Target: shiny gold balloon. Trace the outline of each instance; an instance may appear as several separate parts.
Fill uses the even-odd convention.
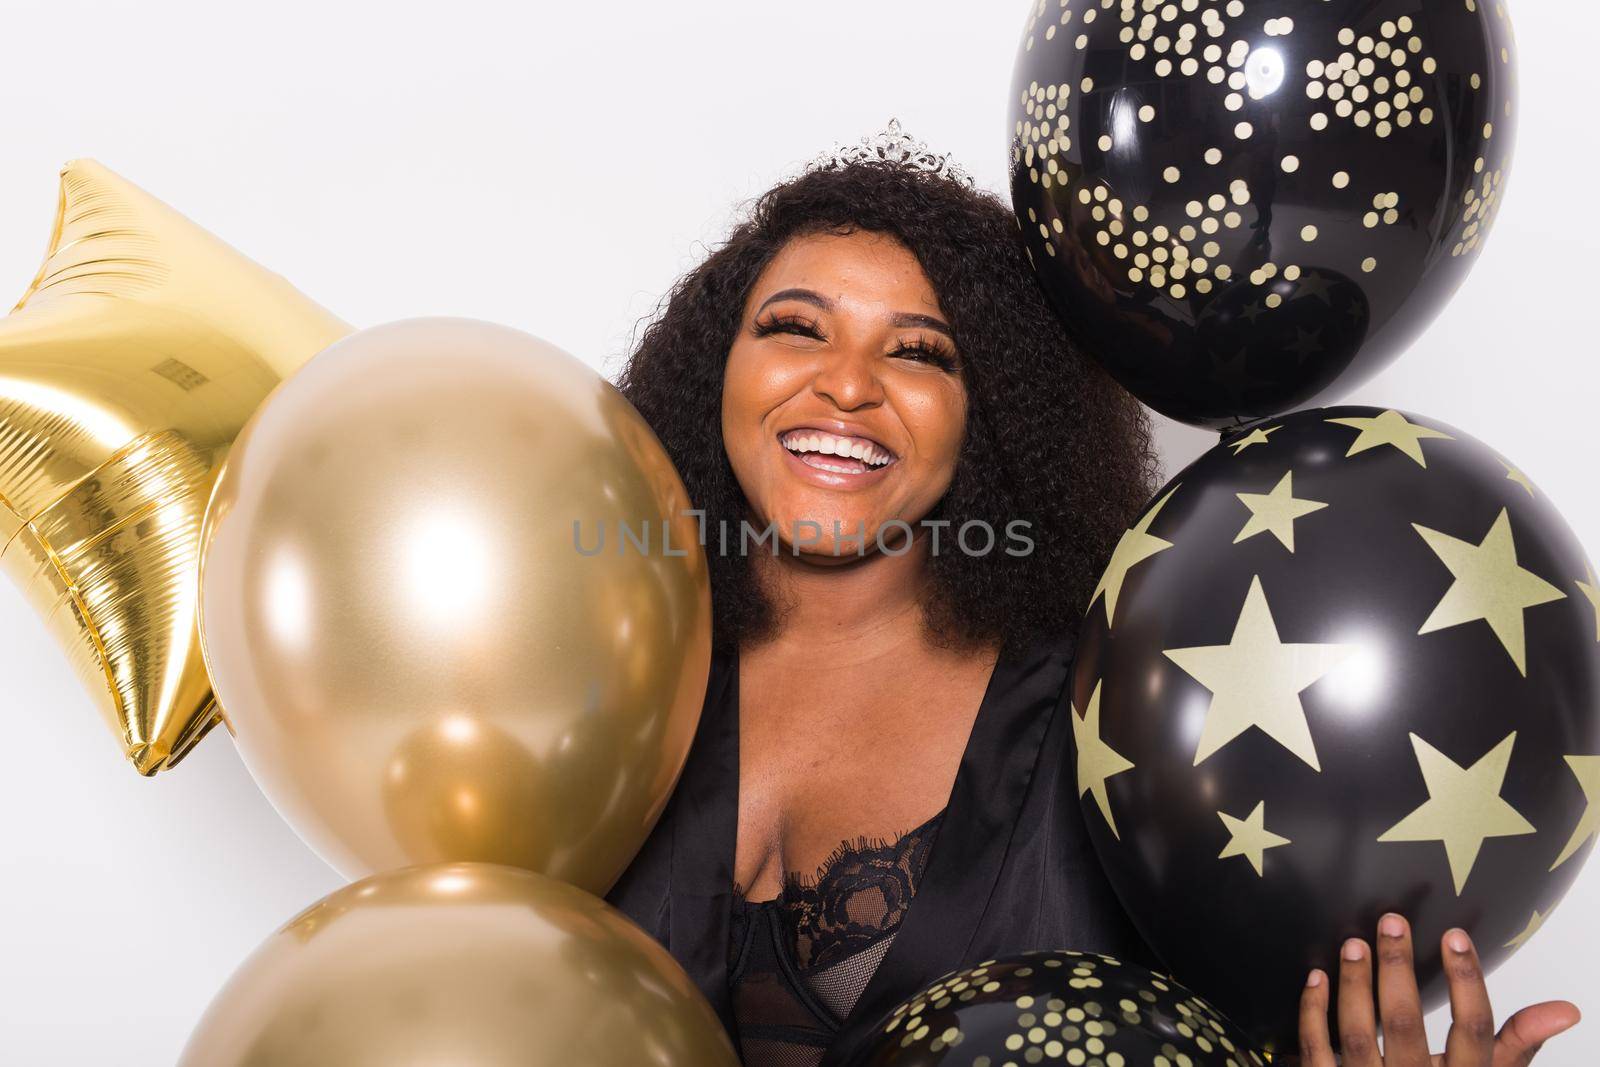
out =
[[[203,511],[218,468],[244,422],[279,381],[350,328],[272,274],[96,162],[80,159],[63,167],[59,208],[46,259],[15,310],[0,322],[0,561],[62,645],[140,774],[148,775],[175,764],[217,720],[195,627],[198,547]]]
[[[419,319],[366,330],[333,345],[275,393],[241,436],[219,480],[207,518],[201,570],[201,624],[208,665],[239,752],[269,799],[312,847],[350,878],[409,864],[472,860],[523,866],[603,893],[631,860],[660,813],[687,755],[706,686],[710,648],[709,575],[683,484],[648,426],[614,387],[569,355],[520,331],[465,319]]]
[[[739,1061],[715,1014],[676,962],[654,940],[601,900],[556,880],[499,865],[464,863],[419,867],[384,873],[339,890],[303,913],[266,941],[236,972],[210,1005],[185,1049],[178,1067],[735,1067]]]

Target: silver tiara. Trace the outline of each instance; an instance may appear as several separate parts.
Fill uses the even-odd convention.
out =
[[[892,117],[884,130],[874,135],[862,137],[857,144],[848,146],[837,145],[814,158],[806,169],[828,169],[866,162],[895,164],[931,173],[957,182],[969,188],[975,188],[976,184],[971,175],[948,155],[934,152],[923,142],[904,133],[897,119]]]

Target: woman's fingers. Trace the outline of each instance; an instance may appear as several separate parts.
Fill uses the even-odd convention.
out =
[[[1493,1067],[1524,1067],[1531,1062],[1546,1041],[1576,1024],[1582,1016],[1575,1004],[1564,1001],[1549,1001],[1527,1007],[1511,1016],[1502,1027],[1494,1046]]]
[[[1334,1059],[1327,1027],[1329,979],[1321,970],[1312,970],[1301,996],[1299,1011],[1299,1064],[1303,1067],[1485,1067],[1528,1067],[1545,1042],[1576,1024],[1582,1015],[1572,1002],[1554,1001],[1533,1005],[1514,1014],[1495,1036],[1492,1009],[1476,950],[1465,932],[1455,928],[1444,935],[1441,944],[1453,1019],[1443,1055],[1429,1054],[1415,975],[1409,924],[1399,915],[1388,914],[1380,921],[1378,936],[1378,998],[1384,1030],[1383,1054],[1378,1053],[1371,952],[1361,939],[1350,938],[1341,950],[1337,1012],[1342,1059]]]
[[[1318,968],[1310,972],[1300,1000],[1299,1019],[1299,1067],[1337,1067],[1328,1029],[1329,985],[1327,975]]]
[[[1398,914],[1388,913],[1379,920],[1377,944],[1379,1008],[1383,1032],[1383,1061],[1386,1067],[1430,1067],[1431,1060],[1415,974],[1409,924]],[[1481,1067],[1469,1062],[1462,1067]]]
[[[1495,1037],[1492,1008],[1478,957],[1468,935],[1460,929],[1451,929],[1441,939],[1442,958],[1448,985],[1452,1019],[1446,1040],[1445,1063],[1450,1067],[1488,1067],[1493,1060]]]
[[[1383,1067],[1378,1050],[1372,984],[1370,952],[1365,942],[1355,937],[1346,941],[1341,951],[1337,1019],[1344,1067]]]

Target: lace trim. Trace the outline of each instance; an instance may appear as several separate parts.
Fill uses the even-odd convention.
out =
[[[903,835],[891,838],[864,836],[841,842],[809,879],[793,871],[785,874],[779,896],[775,900],[793,937],[795,966],[801,970],[821,969],[865,950],[897,930],[922,878],[944,811]],[[735,891],[742,901],[745,892],[735,883]]]

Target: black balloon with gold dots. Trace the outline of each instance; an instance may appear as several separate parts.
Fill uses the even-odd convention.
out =
[[[1453,294],[1480,252],[1500,206],[1512,153],[1516,97],[1514,42],[1506,6],[1495,0],[1032,0],[1017,60],[1009,104],[1010,185],[1017,218],[1043,285],[1068,328],[1123,384],[1153,408],[1176,419],[1221,428],[1275,415],[1360,383],[1409,346]]]
[[[1091,839],[1113,886],[1139,931],[1172,975],[1208,997],[1264,1051],[1295,1049],[1299,992],[1313,966],[1337,975],[1339,946],[1350,936],[1372,941],[1380,916],[1394,910],[1411,921],[1424,1009],[1446,1000],[1439,940],[1454,925],[1467,929],[1489,970],[1538,933],[1592,853],[1600,830],[1600,583],[1581,545],[1538,485],[1510,460],[1458,429],[1412,413],[1350,406],[1301,411],[1233,434],[1173,478],[1120,540],[1083,619],[1071,688],[1077,785]]]
[[[1093,1067],[1263,1067],[1266,1058],[1249,1047],[1234,1026],[1204,1000],[1168,977],[1106,956],[1072,951],[1024,952],[946,976],[890,1012],[850,1067],[1003,1067],[1008,1064],[1062,1063]]]

